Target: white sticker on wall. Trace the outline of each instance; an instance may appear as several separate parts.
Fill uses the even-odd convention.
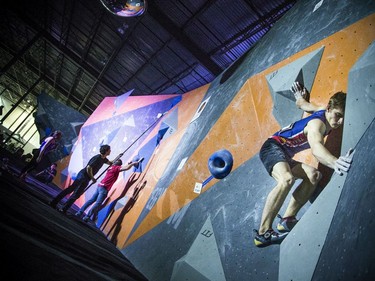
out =
[[[194,189],[194,193],[200,194],[202,189],[202,183],[198,183],[198,181],[195,185]]]
[[[183,159],[182,159],[177,169],[178,172],[180,169],[182,169],[182,168],[187,160],[189,158],[187,157]]]
[[[210,98],[209,96],[208,98],[203,101],[200,105],[198,109],[192,119],[190,123],[194,121],[199,117],[206,106]]]
[[[322,0],[318,2],[315,6],[313,12],[314,12],[321,7],[322,4],[324,0]]]

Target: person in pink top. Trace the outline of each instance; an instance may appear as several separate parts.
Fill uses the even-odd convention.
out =
[[[96,192],[93,195],[80,209],[75,215],[81,217],[86,209],[95,202],[95,203],[87,214],[83,218],[84,221],[88,221],[90,218],[92,221],[96,221],[98,213],[102,204],[106,198],[111,188],[118,178],[120,172],[128,170],[134,166],[138,166],[141,161],[142,163],[143,157],[137,161],[131,162],[126,165],[122,166],[122,160],[118,159],[113,165],[109,167],[104,177],[97,186]]]

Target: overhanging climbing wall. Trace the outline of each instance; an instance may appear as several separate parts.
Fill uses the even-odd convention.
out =
[[[291,234],[283,243],[281,249],[281,261],[280,274],[281,280],[292,280],[309,279],[314,275],[314,280],[333,280],[327,276],[334,274],[335,278],[343,280],[366,280],[370,276],[375,276],[375,271],[368,261],[374,260],[374,252],[366,250],[374,243],[361,243],[361,241],[371,241],[371,234],[374,229],[371,213],[375,202],[375,196],[373,191],[375,168],[373,141],[375,133],[375,92],[373,88],[375,84],[375,47],[372,43],[350,69],[348,77],[348,93],[344,127],[343,144],[343,154],[350,148],[355,148],[355,158],[352,168],[346,177],[333,176],[329,184],[321,194]]]
[[[301,280],[324,279],[331,257],[329,253],[336,243],[334,237],[343,225],[341,219],[335,219],[345,211],[338,209],[338,202],[347,202],[349,194],[340,198],[341,192],[354,187],[347,183],[370,159],[365,162],[356,158],[365,154],[360,148],[354,158],[353,170],[346,176],[328,178],[329,183],[313,204],[308,203],[299,214],[300,222],[281,245],[259,249],[254,246],[252,228],[258,228],[265,199],[275,183],[262,166],[257,154],[263,142],[278,129],[303,116],[303,112],[296,109],[290,87],[293,81],[303,82],[311,92],[310,101],[325,104],[333,93],[341,90],[348,92],[348,104],[343,136],[342,151],[366,142],[360,138],[371,131],[374,112],[373,55],[373,42],[375,38],[375,1],[320,1],[319,8],[314,1],[301,0],[286,14],[252,50],[210,84],[182,96],[179,100],[163,105],[169,108],[155,108],[136,117],[137,124],[146,116],[155,118],[156,112],[169,110],[156,127],[125,156],[127,160],[137,155],[148,155],[141,171],[127,173],[127,178],[117,183],[104,209],[99,226],[107,236],[140,271],[151,280]],[[232,172],[223,179],[211,179],[207,164],[209,157],[221,148],[230,151],[234,160]],[[354,267],[362,277],[374,273],[368,268],[370,253],[365,253],[360,266]],[[297,155],[297,159],[318,167],[316,160],[308,152]],[[118,132],[127,131],[121,125],[124,119],[120,118],[106,122],[108,128],[119,127]],[[374,186],[374,179],[371,173],[363,173],[364,181]],[[102,130],[96,132],[95,144],[99,144],[106,134]],[[337,152],[341,149],[341,140],[331,140]],[[107,142],[126,138],[115,133]],[[355,253],[355,245],[352,239],[346,239],[347,244]],[[351,257],[338,247],[347,264]],[[200,193],[194,192],[194,187],[205,182]],[[362,210],[349,218],[358,219],[358,214],[371,214]],[[349,234],[354,238],[365,237],[359,232]],[[356,192],[363,195],[366,189],[358,186]],[[332,262],[336,269],[340,267],[340,259]],[[365,231],[374,232],[373,223]],[[363,227],[363,222],[357,222],[357,227]],[[114,156],[122,149],[116,148]],[[146,128],[142,127],[133,137]],[[88,157],[92,154],[82,151]]]

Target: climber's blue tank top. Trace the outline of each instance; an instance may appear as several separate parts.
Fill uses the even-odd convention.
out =
[[[325,110],[321,110],[315,112],[309,116],[293,123],[288,126],[283,128],[279,131],[274,134],[271,138],[277,140],[275,141],[279,142],[291,158],[297,153],[303,150],[310,148],[310,146],[307,140],[307,136],[303,133],[305,126],[306,128],[307,123],[313,119],[319,119],[325,123],[326,121],[325,114]]]

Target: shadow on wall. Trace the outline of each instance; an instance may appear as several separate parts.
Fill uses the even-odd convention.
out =
[[[340,155],[342,143],[343,128],[342,126],[337,129],[331,131],[331,132],[327,137],[325,144],[325,146],[334,156],[339,157]],[[327,185],[329,183],[334,172],[335,171],[320,163],[318,165],[318,169],[322,174],[323,176],[316,189],[309,201],[310,201],[312,204],[315,200]]]
[[[99,223],[99,228],[100,226],[102,230],[104,230],[114,212],[115,212],[115,207],[118,201],[123,198],[131,187],[137,182],[140,177],[140,173],[133,173],[129,178],[124,187],[124,188],[119,196],[110,203],[108,204],[108,208],[107,208],[101,212],[105,212],[104,218],[102,223]],[[105,208],[108,202],[106,201],[110,198],[108,196],[105,201],[104,201],[101,209]]]
[[[138,198],[140,193],[146,185],[148,181],[144,181],[142,184],[138,183],[134,190],[132,197],[130,198],[122,209],[120,214],[111,228],[108,232],[107,237],[109,237],[113,230],[113,234],[110,240],[112,243],[117,244],[117,238],[121,230],[121,225],[123,221],[126,214],[132,209],[136,202]]]

